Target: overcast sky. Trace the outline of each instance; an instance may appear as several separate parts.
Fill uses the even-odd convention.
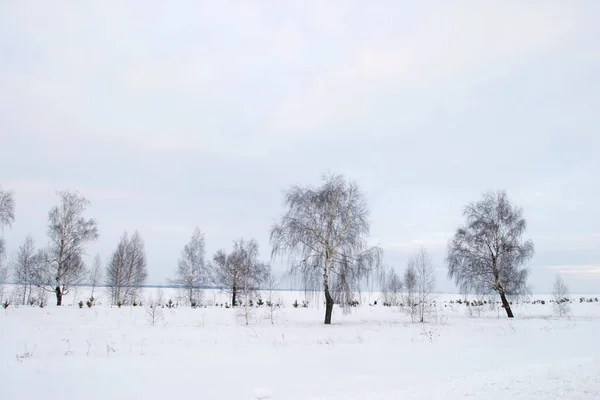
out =
[[[573,293],[600,290],[600,1],[454,1],[423,2],[377,1],[191,1],[171,2],[44,2],[2,1],[0,9],[0,186],[15,193],[17,221],[3,233],[11,254],[30,232],[39,246],[45,245],[47,213],[57,201],[56,190],[78,190],[92,202],[87,215],[99,220],[100,240],[87,248],[91,257],[97,252],[107,261],[124,230],[139,230],[146,243],[150,284],[162,284],[173,274],[180,251],[197,225],[206,235],[207,256],[241,237],[259,239],[263,259],[269,259],[268,230],[283,211],[282,192],[293,184],[318,184],[323,172],[338,172],[359,183],[371,207],[373,242],[383,246],[385,263],[403,272],[408,257],[422,245],[429,249],[438,270],[438,290],[456,290],[446,277],[445,246],[462,219],[462,208],[489,189],[505,189],[512,201],[523,208],[537,253],[530,263],[533,291],[549,292],[555,275],[560,272]]]

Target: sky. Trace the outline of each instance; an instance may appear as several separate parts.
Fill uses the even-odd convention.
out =
[[[256,238],[264,261],[270,260],[269,229],[284,211],[283,193],[293,185],[319,185],[323,173],[338,173],[359,184],[371,209],[371,242],[384,248],[384,263],[402,273],[410,256],[424,245],[436,266],[438,291],[455,291],[444,262],[447,243],[463,219],[461,210],[488,190],[505,189],[512,202],[523,208],[528,227],[525,237],[533,240],[537,252],[528,264],[533,292],[550,292],[555,275],[560,273],[573,294],[600,291],[600,23],[600,2],[591,1],[327,1],[221,1],[39,2],[33,8],[23,1],[0,1],[0,187],[15,192],[16,222],[2,232],[10,255],[30,233],[40,247],[47,244],[46,227],[48,212],[57,202],[56,190],[77,190],[92,202],[85,215],[98,220],[100,239],[86,248],[90,259],[98,252],[106,262],[123,232],[139,230],[147,247],[149,284],[162,284],[173,277],[180,252],[197,225],[205,235],[208,258],[218,249],[230,249],[235,238]],[[275,260],[273,270],[283,272],[287,265]]]

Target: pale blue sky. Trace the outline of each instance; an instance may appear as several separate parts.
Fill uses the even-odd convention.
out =
[[[341,173],[358,182],[371,204],[373,241],[385,249],[385,262],[401,272],[410,254],[424,244],[437,264],[439,290],[452,290],[443,261],[446,243],[462,219],[461,208],[489,189],[506,189],[510,198],[524,209],[537,253],[530,263],[533,291],[549,291],[555,274],[560,271],[573,292],[597,292],[600,287],[600,75],[600,2],[591,1],[510,1],[403,2],[395,1],[293,1],[79,2],[0,2],[0,186],[16,193],[16,223],[3,233],[11,254],[30,232],[40,246],[45,244],[46,213],[56,202],[55,190],[76,189],[93,201],[87,215],[99,220],[101,239],[87,250],[107,260],[123,231],[138,229],[147,243],[150,283],[162,283],[173,274],[179,253],[197,224],[206,235],[208,256],[240,237],[259,239],[263,258],[269,259],[268,229],[282,211],[282,191],[293,184],[316,184],[324,171]]]

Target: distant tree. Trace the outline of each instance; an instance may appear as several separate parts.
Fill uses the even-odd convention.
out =
[[[405,291],[403,301],[404,305],[407,309],[411,317],[411,320],[413,323],[417,314],[417,304],[418,302],[416,293],[417,289],[417,275],[414,263],[409,260],[408,266],[404,273],[403,280],[403,284]]]
[[[129,243],[127,232],[125,232],[121,237],[116,249],[114,251],[106,268],[106,285],[108,289],[111,300],[111,304],[115,305],[120,303],[122,305],[125,301],[125,288],[127,284],[126,273],[126,255]]]
[[[0,233],[6,227],[10,227],[14,221],[14,214],[15,204],[13,196],[13,193],[9,191],[4,191],[0,186]],[[5,253],[5,249],[4,240],[1,234],[0,237],[0,260],[4,257]]]
[[[131,237],[129,243],[127,255],[127,284],[126,286],[128,299],[131,299],[131,303],[136,302],[139,293],[142,287],[146,282],[148,274],[147,271],[147,261],[144,242],[139,232],[136,230]]]
[[[239,240],[234,245],[234,253],[235,263],[238,265],[241,272],[239,275],[239,286],[243,301],[242,307],[240,312],[244,319],[246,325],[248,325],[254,309],[253,304],[256,300],[257,292],[267,281],[270,275],[270,265],[259,261],[258,243],[254,240],[247,241]]]
[[[210,274],[208,266],[205,259],[205,243],[204,236],[198,228],[196,228],[189,243],[184,246],[178,261],[178,267],[176,273],[176,278],[170,282],[182,287],[186,294],[186,301],[192,306],[199,305],[202,299],[202,287],[208,283],[210,279]]]
[[[281,299],[276,296],[277,291],[281,283],[281,280],[278,280],[273,273],[270,273],[266,281],[265,285],[266,299],[267,317],[273,325],[277,317],[278,317],[281,303]]]
[[[554,302],[553,304],[555,312],[561,317],[570,314],[570,306],[568,297],[569,291],[567,286],[562,279],[560,275],[556,275],[552,293]]]
[[[24,305],[28,304],[33,294],[32,289],[35,283],[37,272],[41,261],[39,254],[36,250],[35,243],[31,235],[28,235],[11,261],[11,265],[13,270],[15,281],[20,287],[21,292],[20,299],[20,304]]]
[[[219,286],[231,295],[232,306],[236,306],[240,301],[240,297],[245,298],[249,298],[267,279],[270,268],[267,264],[263,263],[258,260],[258,244],[255,239],[248,241],[241,239],[235,241],[233,250],[229,255],[223,250],[217,251],[213,258],[212,270],[215,284]]]
[[[9,273],[8,270],[8,266],[5,262],[5,245],[2,233],[4,227],[10,227],[14,221],[14,214],[15,204],[12,192],[8,191],[4,191],[0,186],[0,300],[4,300],[4,283],[7,282]]]
[[[435,288],[435,269],[433,266],[431,259],[423,247],[409,262],[409,265],[412,265],[416,274],[416,283],[417,311],[420,322],[424,322],[425,315],[429,309],[432,299],[432,295]]]
[[[278,255],[287,256],[291,274],[301,274],[306,289],[322,288],[325,296],[326,303],[324,324],[331,324],[334,301],[338,303],[347,311],[360,289],[360,283],[371,276],[374,271],[379,270],[382,251],[380,247],[368,247],[367,240],[370,225],[368,208],[363,195],[355,183],[346,181],[342,175],[323,176],[323,185],[317,188],[293,186],[285,196],[285,203],[288,210],[271,230],[272,258]]]
[[[158,288],[157,295],[155,299],[151,293],[145,303],[145,308],[146,318],[153,326],[164,318],[163,307],[164,302],[162,288]]]
[[[94,298],[94,293],[95,289],[100,283],[102,279],[102,262],[100,254],[96,254],[92,268],[90,270],[89,282],[92,287],[91,294],[91,298]]]
[[[400,304],[402,298],[400,298],[403,286],[403,282],[393,268],[389,268],[383,277],[382,281],[382,285],[383,302],[392,306],[396,306]]]
[[[4,285],[8,280],[9,273],[8,266],[4,264],[3,263],[1,259],[0,262],[0,303],[3,303],[5,299],[4,296],[5,289]]]
[[[145,252],[144,243],[139,232],[135,231],[130,239],[127,232],[123,234],[107,266],[106,275],[106,284],[109,290],[112,304],[117,305],[132,304],[135,302],[141,287],[146,282],[147,276],[147,262]]]
[[[98,230],[96,221],[92,219],[85,219],[83,215],[90,203],[87,199],[74,192],[63,191],[57,193],[61,201],[60,205],[52,208],[49,213],[48,234],[50,242],[45,254],[45,260],[38,272],[38,285],[48,291],[54,292],[56,296],[56,304],[61,307],[63,296],[68,293],[72,285],[82,280],[86,271],[82,258],[85,250],[85,245],[98,239]]]
[[[520,238],[526,230],[526,221],[523,217],[523,210],[511,204],[504,191],[490,192],[485,193],[479,202],[469,204],[464,210],[466,224],[458,229],[449,244],[447,258],[449,275],[464,293],[487,294],[494,291],[498,293],[509,318],[514,318],[507,296],[524,294],[528,292],[527,284],[528,270],[522,266],[534,255],[534,246],[531,240],[524,241]]]

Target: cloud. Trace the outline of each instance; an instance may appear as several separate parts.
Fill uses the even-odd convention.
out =
[[[379,244],[380,247],[385,250],[397,250],[405,252],[414,252],[420,250],[423,246],[426,250],[433,251],[444,249],[447,245],[447,241],[441,240],[428,240],[417,239],[404,242],[386,242],[384,241]]]
[[[416,25],[407,24],[407,28],[393,32],[387,32],[384,25],[381,31],[390,34],[364,41],[332,67],[316,76],[300,95],[295,94],[282,104],[271,122],[272,136],[290,136],[334,132],[334,127],[347,126],[369,117],[382,99],[394,92],[409,94],[418,98],[446,83],[471,77],[481,71],[498,71],[516,63],[522,63],[546,51],[557,50],[577,37],[583,16],[576,5],[560,3],[528,4],[523,2],[495,3],[471,2],[469,6],[446,3],[425,14],[425,21]],[[410,120],[416,117],[398,110],[400,119]],[[394,10],[390,10],[390,15],[395,15]]]
[[[553,266],[547,267],[553,270],[557,270],[560,274],[581,275],[585,275],[583,276],[591,275],[595,277],[596,275],[600,275],[600,265],[596,266],[590,265],[576,266],[566,265],[564,266]]]
[[[95,201],[133,201],[141,198],[133,193],[122,189],[106,187],[95,187],[69,184],[63,181],[19,180],[8,180],[3,182],[7,190],[11,190],[19,195],[36,195],[54,193],[61,190],[78,191],[82,196]]]

